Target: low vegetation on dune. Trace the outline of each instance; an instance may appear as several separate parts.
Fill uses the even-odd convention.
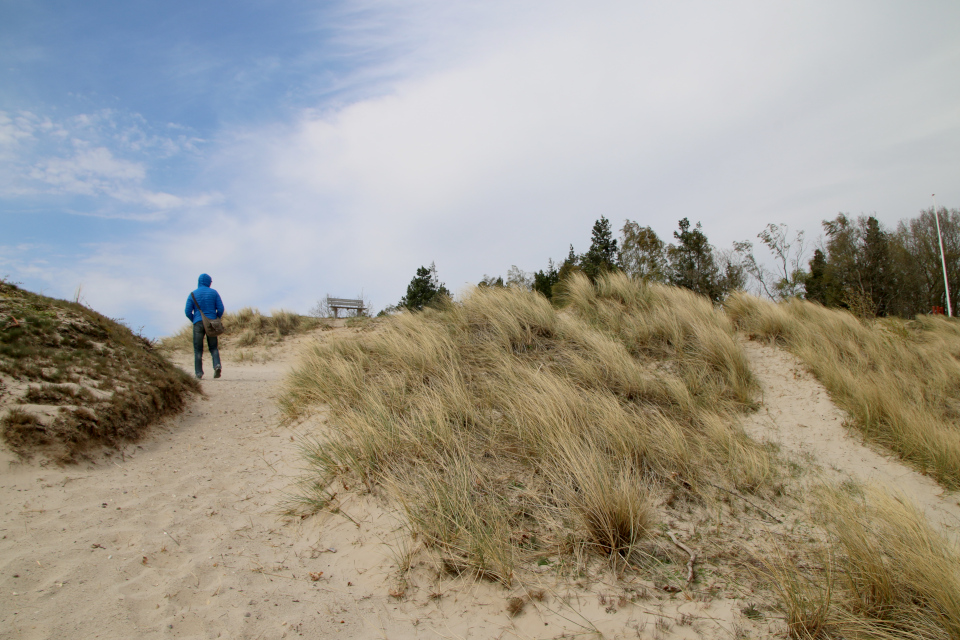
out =
[[[283,310],[272,310],[270,315],[263,315],[257,308],[245,307],[238,311],[225,313],[222,318],[225,332],[221,337],[238,346],[247,347],[267,344],[281,340],[285,337],[311,331],[323,325],[323,320],[310,316],[303,316],[291,311]],[[175,334],[161,340],[161,347],[170,350],[192,350],[193,328],[188,322]]]
[[[784,551],[765,563],[770,584],[778,593],[790,634],[796,638],[960,639],[960,551],[928,522],[927,518],[905,499],[875,487],[867,490],[856,485],[838,487],[820,486],[809,500],[819,543],[804,550]],[[737,292],[725,301],[726,313],[752,339],[776,340],[804,361],[867,440],[888,448],[951,490],[960,487],[960,325],[942,316],[918,316],[912,322],[894,318],[859,319],[850,313],[795,299],[777,304]]]
[[[772,588],[778,593],[790,636],[802,640],[825,638],[844,638],[954,640],[960,637],[960,555],[957,548],[932,527],[924,515],[901,498],[876,488],[864,489],[856,484],[840,488],[823,486],[817,488],[810,502],[818,532],[822,534],[821,543],[800,552],[783,550],[765,561],[764,571]]]
[[[804,361],[828,390],[837,404],[849,413],[853,424],[867,439],[891,450],[921,471],[929,474],[949,490],[960,488],[960,323],[942,316],[919,316],[909,321],[893,318],[862,320],[845,311],[828,309],[815,303],[797,300],[776,304],[744,294],[734,294],[724,304],[734,323],[751,337],[778,341]]]
[[[374,331],[334,337],[310,346],[288,379],[279,403],[287,421],[304,419],[325,407],[328,421],[322,436],[303,444],[312,469],[290,511],[339,510],[344,493],[386,491],[404,512],[413,542],[400,543],[395,598],[404,596],[418,554],[433,558],[437,569],[496,581],[506,586],[535,584],[533,574],[548,564],[556,575],[579,581],[603,566],[616,571],[627,599],[648,597],[648,590],[684,590],[688,597],[707,601],[718,594],[754,603],[742,609],[745,617],[780,617],[792,638],[960,638],[960,554],[920,513],[879,489],[867,491],[854,484],[809,488],[810,478],[795,464],[785,464],[773,448],[751,441],[739,427],[738,416],[753,409],[758,389],[730,318],[704,298],[685,290],[608,274],[594,282],[575,274],[564,283],[560,310],[539,294],[516,287],[477,288],[462,301],[389,318]],[[742,325],[753,300],[739,296],[730,301],[730,315]],[[943,333],[936,320],[906,330]],[[885,327],[890,339],[924,342]],[[513,597],[507,608],[522,609],[523,598]]]
[[[309,482],[301,507],[322,509],[339,486],[386,487],[401,501],[414,535],[450,569],[511,584],[517,575],[542,563],[576,567],[593,557],[609,558],[621,569],[651,564],[683,585],[689,558],[663,535],[671,516],[691,520],[690,512],[723,496],[732,510],[747,508],[751,501],[773,499],[783,487],[771,451],[750,440],[737,424],[736,415],[750,408],[755,385],[729,320],[704,298],[682,289],[642,283],[612,274],[595,285],[579,274],[567,281],[565,309],[558,311],[541,295],[516,288],[475,289],[463,302],[391,318],[379,330],[313,345],[288,379],[280,404],[288,420],[303,418],[322,405],[330,406],[330,434],[306,448],[318,475]],[[744,494],[751,494],[749,501],[730,504]]]
[[[60,461],[74,460],[92,446],[116,446],[136,439],[151,425],[164,416],[179,412],[185,405],[188,394],[200,392],[197,382],[156,353],[150,341],[137,335],[127,327],[80,304],[54,299],[24,291],[12,284],[0,281],[0,434],[7,445],[21,457],[29,457],[38,452]]]

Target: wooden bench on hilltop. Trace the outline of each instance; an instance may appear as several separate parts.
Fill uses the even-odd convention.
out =
[[[365,309],[364,307],[363,300],[355,299],[347,299],[333,298],[327,295],[327,306],[333,310],[335,319],[338,317],[338,310],[342,309],[353,310],[357,311],[357,315],[362,315]]]

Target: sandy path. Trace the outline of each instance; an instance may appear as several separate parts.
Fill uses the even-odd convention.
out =
[[[185,414],[167,423],[145,441],[95,465],[61,468],[3,464],[0,474],[0,635],[18,638],[216,637],[224,629],[241,630],[224,637],[271,637],[268,631],[286,621],[331,619],[313,610],[295,616],[289,597],[281,615],[272,599],[283,601],[284,585],[250,569],[272,570],[303,549],[277,531],[281,525],[272,511],[295,458],[289,434],[277,430],[272,388],[288,365],[286,358],[255,366],[225,362],[225,378],[203,381],[206,398],[196,400]]]
[[[779,348],[750,341],[743,341],[751,368],[762,386],[762,409],[743,425],[751,436],[760,440],[767,439],[778,443],[787,454],[800,458],[801,463],[815,462],[832,481],[853,479],[866,484],[883,484],[895,492],[901,493],[924,511],[930,521],[940,525],[956,540],[960,540],[960,504],[957,492],[947,493],[932,479],[915,471],[897,459],[865,444],[859,434],[842,426],[849,417],[832,402],[827,391],[798,358]]]

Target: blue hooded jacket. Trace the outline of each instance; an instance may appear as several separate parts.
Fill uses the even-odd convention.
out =
[[[225,309],[222,301],[218,292],[210,287],[212,280],[210,276],[204,273],[199,276],[198,281],[198,288],[188,296],[185,309],[185,313],[188,319],[194,324],[202,322],[202,316],[198,311],[193,299],[195,296],[204,315],[208,318],[221,318]]]

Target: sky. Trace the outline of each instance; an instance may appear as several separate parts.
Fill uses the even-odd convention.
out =
[[[940,1],[837,0],[798,2],[577,2],[562,0],[212,1],[0,0],[0,276],[47,295],[80,301],[153,337],[172,334],[186,322],[182,308],[200,273],[209,273],[228,310],[249,306],[308,312],[322,296],[365,297],[377,310],[398,302],[418,267],[435,263],[440,280],[457,293],[487,275],[504,275],[512,265],[532,272],[589,247],[592,224],[604,215],[618,231],[628,219],[652,228],[667,242],[683,216],[697,222],[718,249],[755,237],[768,223],[782,223],[816,241],[823,221],[839,213],[874,215],[889,228],[933,205],[960,208],[960,2]]]

